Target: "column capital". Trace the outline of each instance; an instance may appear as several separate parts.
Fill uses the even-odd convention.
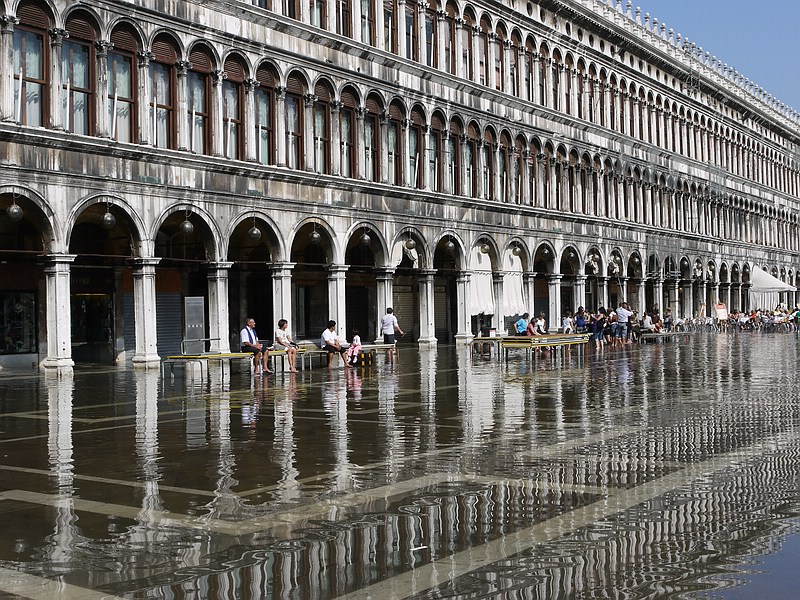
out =
[[[419,278],[423,278],[428,279],[432,278],[436,275],[437,271],[436,269],[418,269],[417,272]]]
[[[147,267],[154,267],[160,262],[161,258],[159,257],[138,257],[132,258],[127,261],[128,265],[135,269],[141,269]]]
[[[288,275],[293,270],[297,263],[291,262],[274,262],[271,266],[271,271],[273,276],[278,275]]]
[[[212,79],[214,84],[218,85],[222,83],[227,78],[227,74],[224,70],[216,69],[211,72]]]
[[[245,89],[247,93],[254,91],[258,86],[259,88],[260,83],[258,79],[252,78],[246,78],[243,82]]]
[[[381,279],[390,279],[394,276],[395,268],[389,267],[378,267],[376,270],[376,278]]]
[[[0,32],[5,33],[13,33],[14,27],[16,25],[20,22],[18,18],[14,16],[8,14],[0,16]]]
[[[114,47],[113,43],[108,40],[99,40],[95,42],[96,53],[98,57],[102,58],[107,57],[108,51]]]
[[[208,261],[205,265],[209,270],[213,269],[218,270],[227,270],[231,268],[234,262],[230,261]]]
[[[58,269],[59,265],[70,265],[76,259],[77,255],[67,254],[48,254],[39,258],[44,264],[45,271]]]
[[[149,66],[150,61],[155,60],[155,54],[150,51],[141,51],[136,53],[137,54],[138,64],[140,68]]]
[[[333,277],[340,276],[344,276],[349,269],[349,265],[335,264],[331,264],[326,267],[327,272]]]
[[[548,283],[554,283],[559,282],[563,279],[563,275],[559,274],[548,274],[546,276]]]
[[[69,34],[67,30],[60,28],[52,28],[47,31],[50,36],[52,45],[61,45],[64,39],[68,38]]]

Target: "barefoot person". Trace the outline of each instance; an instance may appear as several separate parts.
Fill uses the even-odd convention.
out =
[[[261,375],[263,366],[263,371],[270,374],[273,372],[268,368],[269,348],[260,342],[255,327],[255,322],[252,317],[248,317],[246,321],[246,326],[240,331],[241,351],[253,353],[253,375]]]
[[[294,342],[288,327],[288,322],[285,318],[278,321],[278,326],[275,332],[275,336],[274,349],[282,350],[286,350],[289,364],[289,370],[292,372],[297,372],[296,365],[295,367],[298,345]]]

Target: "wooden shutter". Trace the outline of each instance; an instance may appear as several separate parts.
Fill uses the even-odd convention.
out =
[[[124,24],[114,29],[112,33],[110,39],[114,49],[122,50],[132,52],[136,52],[139,48],[138,37],[131,26]]]

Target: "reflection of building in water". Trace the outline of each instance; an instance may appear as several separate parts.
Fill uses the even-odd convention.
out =
[[[55,520],[53,533],[47,538],[49,545],[43,549],[46,561],[54,571],[67,572],[72,569],[82,568],[84,559],[83,552],[79,548],[81,543],[85,541],[77,524],[78,519],[74,507],[75,491],[74,487],[73,428],[73,414],[72,409],[74,382],[71,376],[47,381],[49,422],[48,439],[48,452],[51,474],[56,494],[55,509]]]
[[[11,162],[0,167],[0,278],[0,305],[0,364],[18,359],[67,370],[74,360],[157,364],[161,355],[179,352],[186,298],[203,298],[211,350],[229,350],[249,306],[260,324],[288,318],[298,338],[316,338],[329,317],[345,332],[358,328],[365,339],[375,339],[380,316],[393,305],[410,337],[423,343],[469,339],[480,326],[502,330],[516,311],[543,312],[554,330],[564,309],[630,301],[638,311],[656,305],[685,317],[719,301],[731,308],[747,308],[752,274],[759,268],[792,285],[798,280],[798,114],[716,58],[618,3],[558,0],[500,5],[465,3],[354,2],[351,10],[310,10],[305,3],[230,1],[184,2],[178,17],[156,0],[139,0],[142,11],[131,14],[128,3],[91,0],[74,3],[25,0],[5,4],[5,49],[0,64],[0,134]],[[794,304],[796,291],[783,291],[779,300]]]

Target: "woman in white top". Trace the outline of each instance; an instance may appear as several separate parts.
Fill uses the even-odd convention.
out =
[[[286,350],[289,363],[290,372],[298,372],[295,365],[298,346],[293,340],[288,328],[288,322],[285,318],[278,321],[278,327],[275,332],[274,350]]]

